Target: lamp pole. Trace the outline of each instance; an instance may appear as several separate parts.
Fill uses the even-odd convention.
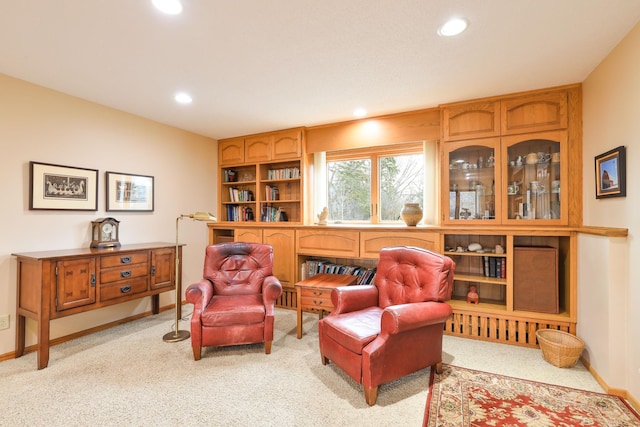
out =
[[[179,221],[186,217],[194,217],[191,215],[186,215],[182,214],[176,218],[176,230],[175,261],[175,284],[176,292],[175,315],[175,326],[174,331],[168,333],[163,336],[163,340],[166,342],[177,342],[182,341],[190,337],[190,332],[183,330],[179,330],[179,305],[181,302],[181,295],[178,294],[178,284],[180,279],[179,274],[179,263],[180,261],[178,256],[179,250]]]

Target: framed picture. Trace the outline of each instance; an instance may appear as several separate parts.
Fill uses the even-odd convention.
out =
[[[150,176],[130,174],[114,172],[106,172],[106,194],[107,192],[106,207],[106,211],[127,211],[150,212],[154,210],[154,177]]]
[[[596,198],[622,197],[626,197],[626,151],[624,146],[621,146],[595,157],[596,193]]]
[[[29,210],[66,210],[97,211],[98,175],[99,170],[35,162],[30,161],[30,187]]]

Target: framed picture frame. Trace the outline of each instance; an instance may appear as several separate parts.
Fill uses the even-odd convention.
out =
[[[152,212],[154,209],[154,177],[150,176],[106,171],[106,211],[123,211]]]
[[[97,211],[98,207],[97,201],[98,187],[98,170],[78,167],[60,165],[31,161],[29,175],[30,184],[29,191],[29,210],[63,210],[86,211]]]
[[[624,146],[620,146],[595,157],[596,198],[626,197],[626,150]]]

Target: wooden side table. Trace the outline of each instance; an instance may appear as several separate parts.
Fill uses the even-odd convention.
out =
[[[327,274],[317,274],[308,279],[302,281],[295,284],[297,292],[297,338],[301,340],[302,334],[302,311],[309,311],[318,312],[321,319],[325,311],[330,313],[334,307],[331,301],[331,293],[334,288],[341,286],[346,286],[354,284],[358,277],[353,275]]]

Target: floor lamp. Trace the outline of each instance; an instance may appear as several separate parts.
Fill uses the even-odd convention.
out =
[[[175,317],[175,326],[174,331],[168,333],[163,336],[163,340],[166,342],[177,342],[182,341],[190,337],[189,331],[179,330],[179,304],[181,304],[181,296],[178,291],[178,286],[180,278],[179,275],[179,263],[180,261],[178,256],[179,250],[179,221],[184,218],[189,218],[198,221],[217,221],[216,217],[208,212],[197,212],[193,214],[182,214],[176,218],[176,234],[175,257],[175,280],[176,294]]]

